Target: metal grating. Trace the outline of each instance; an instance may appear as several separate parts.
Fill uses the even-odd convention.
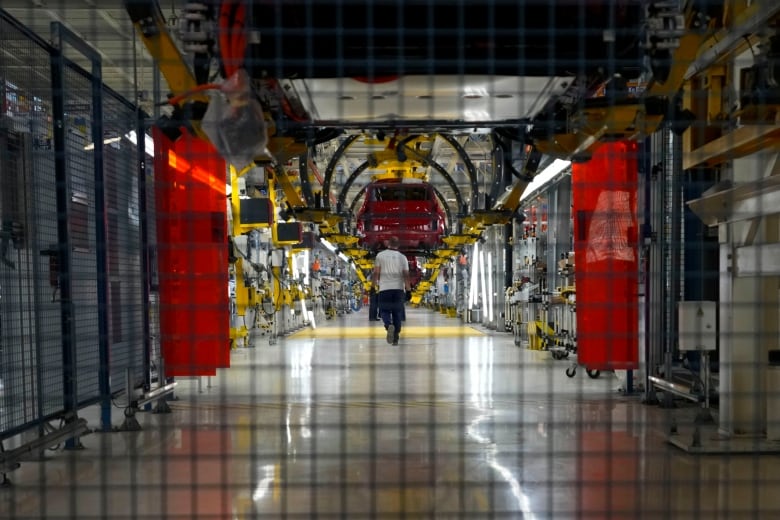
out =
[[[761,194],[751,195],[764,220],[723,222],[706,262],[688,269],[693,250],[706,244],[680,225],[689,187],[681,172],[688,145],[667,129],[654,135],[641,155],[649,203],[637,250],[645,259],[637,366],[599,371],[551,356],[552,328],[562,323],[560,301],[554,303],[556,248],[569,243],[575,199],[553,206],[551,185],[533,203],[567,224],[524,234],[521,218],[504,228],[489,224],[467,258],[468,269],[455,263],[458,309],[472,316],[459,323],[428,309],[410,309],[399,346],[388,346],[382,324],[369,323],[350,295],[322,292],[332,313],[315,331],[292,336],[297,308],[281,308],[270,331],[253,329],[248,348],[232,352],[233,366],[212,380],[179,380],[173,416],[142,415],[145,431],[137,436],[92,435],[83,454],[47,462],[19,475],[20,485],[6,502],[0,489],[0,518],[444,518],[603,519],[626,518],[778,518],[780,469],[775,457],[780,443],[780,329],[778,325],[780,220]],[[661,107],[652,98],[637,115],[628,111],[651,74],[662,85],[667,49],[676,47],[678,7],[697,13],[682,42],[687,47],[704,26],[720,29],[689,54],[669,54],[675,64],[709,72],[684,98],[715,90],[722,73],[726,94],[696,114],[699,131],[723,133],[724,155],[730,155],[742,131],[757,125],[773,148],[750,158],[699,168],[708,181],[752,182],[755,176],[780,174],[778,111],[762,118],[777,107],[778,1],[696,2],[490,0],[486,2],[296,2],[69,0],[0,0],[46,34],[50,18],[63,20],[98,49],[107,77],[139,99],[164,100],[169,86],[148,83],[149,56],[137,43],[123,6],[159,5],[167,20],[158,28],[196,23],[201,9],[242,4],[253,27],[246,64],[272,114],[278,137],[306,143],[321,130],[346,132],[309,150],[322,171],[349,133],[364,133],[364,141],[339,160],[329,195],[351,199],[376,171],[347,182],[369,154],[386,148],[378,134],[451,133],[474,162],[473,184],[461,158],[436,138],[431,152],[456,180],[442,189],[445,200],[458,193],[482,210],[524,172],[505,179],[493,146],[501,142],[562,144],[604,107],[634,115],[626,131]],[[147,256],[155,270],[154,174],[147,162],[145,192],[128,134],[138,125],[133,108],[104,91],[102,109],[92,111],[94,78],[70,65],[65,74],[69,239],[72,273],[77,400],[81,406],[103,396],[101,413],[111,408],[101,377],[109,359],[112,390],[121,389],[126,368],[139,375],[159,353],[158,291],[154,273],[148,295],[143,272]],[[58,301],[50,283],[50,259],[41,253],[57,240],[52,155],[39,136],[50,130],[44,117],[31,116],[0,129],[0,218],[10,221],[0,279],[0,375],[6,383],[0,402],[0,436],[61,408],[62,359]],[[718,378],[684,363],[677,347],[686,322],[675,309],[692,277],[708,278],[720,306]],[[48,88],[50,79],[27,46],[1,42],[0,61],[15,64],[14,95]],[[502,317],[485,310],[505,308],[501,280],[527,276],[540,290],[522,304],[525,320],[515,339],[503,332]],[[607,350],[617,342],[622,309],[637,302],[612,293],[606,301],[588,303],[584,269],[579,276],[579,317],[600,306],[613,314],[600,318],[597,342]],[[198,335],[198,311],[210,312],[192,283],[181,321]],[[352,273],[333,256],[317,282],[350,287]],[[104,134],[94,144],[103,155],[104,192],[97,194],[91,130],[98,113]],[[683,371],[689,387],[650,384],[658,372],[668,377]],[[106,228],[107,280],[102,281],[102,223]],[[720,49],[728,51],[716,68],[701,62]],[[193,236],[180,257],[185,265],[201,237]],[[82,65],[87,54],[76,44],[66,55]],[[598,272],[606,283],[620,277],[618,269]],[[294,96],[278,100],[267,82]],[[230,63],[221,39],[222,60],[208,74]],[[760,119],[744,109],[758,98]],[[182,229],[198,217],[181,212]],[[146,36],[158,34],[144,18]]]
[[[95,191],[94,182],[95,168],[93,146],[91,135],[92,113],[92,84],[90,78],[75,66],[66,66],[63,80],[66,138],[66,158],[69,177],[69,229],[71,244],[71,276],[72,289],[76,395],[79,404],[99,397],[99,349],[97,275],[95,231]]]
[[[25,140],[23,135],[15,132],[0,131],[0,191],[2,198],[0,205],[0,217],[2,221],[2,236],[0,240],[0,291],[0,348],[2,352],[0,371],[3,387],[3,412],[0,416],[0,430],[25,424],[35,418],[37,405],[36,383],[34,369],[36,365],[35,336],[31,326],[35,323],[34,310],[34,296],[30,283],[34,278],[30,256],[32,252],[26,246],[24,236],[29,232],[27,207],[29,202],[25,185]]]
[[[48,85],[50,74],[48,51],[0,17],[0,98],[3,108],[0,118],[0,218],[2,222],[2,236],[0,240],[0,365],[0,436],[23,427],[62,410],[62,368],[60,308],[56,289],[57,279],[47,251],[57,246],[57,239],[51,117],[51,93]]]
[[[125,370],[131,369],[136,384],[144,381],[144,319],[143,283],[141,257],[141,217],[139,213],[138,150],[135,126],[137,118],[136,111],[104,90],[103,99],[103,122],[106,141],[103,152],[107,222],[107,263],[109,290],[109,334],[111,391],[124,388]]]

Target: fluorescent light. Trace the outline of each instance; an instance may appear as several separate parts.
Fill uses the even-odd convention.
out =
[[[571,165],[571,161],[557,159],[533,178],[532,182],[528,185],[521,196],[520,201],[523,201],[533,193],[539,190],[558,175]]]
[[[479,269],[478,268],[478,263],[476,260],[478,257],[478,243],[475,243],[473,248],[472,255],[471,275],[469,299],[469,308],[473,308],[476,303],[477,279]]]
[[[487,292],[485,272],[485,262],[484,253],[481,249],[479,253],[480,275],[481,286],[483,297],[483,302],[482,311],[483,309],[482,318],[484,319],[486,316],[487,307],[487,303],[485,299],[487,296]]]
[[[306,306],[305,301],[305,295],[301,300],[301,307],[303,319],[305,322],[310,315]]]
[[[315,316],[314,312],[310,310],[309,312],[308,310],[308,314],[311,327],[316,330]]]
[[[323,238],[319,239],[323,245],[330,251],[332,252],[336,252],[336,247],[331,243],[327,240]]]
[[[145,139],[144,141],[145,153],[153,158],[155,148],[153,139],[149,134],[144,134]],[[132,144],[137,145],[137,134],[135,130],[132,130],[128,133],[124,137],[128,139]]]
[[[304,264],[303,268],[304,278],[303,282],[305,286],[309,284],[310,268],[310,253],[308,249],[305,249],[303,254],[304,258]]]
[[[343,253],[338,253],[338,257],[344,261],[344,262],[349,263],[349,258]]]
[[[487,300],[488,304],[487,306],[488,312],[488,319],[492,324],[493,318],[493,290],[492,267],[492,252],[489,251],[487,255],[487,264],[488,290]]]
[[[121,141],[121,137],[116,136],[118,137],[112,137],[104,139],[103,142],[104,145],[111,144]],[[88,143],[84,148],[85,151],[94,150],[95,145],[93,144],[95,143]]]
[[[298,273],[297,260],[298,262],[297,254],[293,253],[292,255],[291,253],[291,259],[292,275],[294,280],[298,280]]]

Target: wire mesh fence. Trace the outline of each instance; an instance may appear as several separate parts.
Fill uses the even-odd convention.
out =
[[[55,60],[56,50],[4,12],[0,24],[4,52],[0,64],[3,98],[0,133],[2,145],[2,269],[2,369],[3,407],[0,416],[0,437],[15,447],[36,429],[41,437],[73,419],[78,409],[126,390],[126,369],[132,368],[132,387],[148,382],[147,302],[143,288],[146,281],[146,234],[141,232],[139,195],[140,171],[137,141],[130,140],[138,129],[138,109],[106,88],[102,95],[94,94],[95,78],[69,59]],[[99,284],[106,281],[98,269],[100,254],[106,254],[105,237],[98,241],[97,199],[106,200],[95,184],[107,163],[109,181],[109,240],[114,280],[108,280],[112,301],[98,297]],[[99,141],[100,161],[96,161],[93,127],[104,119],[92,111],[105,103],[110,131],[122,132]],[[111,353],[101,354],[101,336],[113,326]],[[110,412],[100,418],[110,430]],[[3,469],[14,468],[16,463],[5,459]],[[106,373],[105,384],[100,384],[101,373]]]
[[[7,0],[0,10],[0,470],[0,516],[11,518],[513,518],[777,518],[779,357],[777,171],[776,2],[587,2],[581,1],[373,2],[35,2]],[[89,420],[93,435],[57,436],[77,416]]]
[[[4,19],[0,23],[3,52],[0,68],[3,84],[3,110],[0,127],[0,148],[2,155],[2,290],[2,367],[3,409],[0,432],[14,431],[62,409],[61,335],[56,273],[46,252],[57,248],[57,217],[54,193],[52,123],[49,117],[52,100],[51,90],[46,86],[49,81],[49,55],[47,51]]]

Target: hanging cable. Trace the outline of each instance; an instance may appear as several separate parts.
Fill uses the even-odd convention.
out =
[[[188,91],[178,95],[170,98],[164,102],[158,104],[158,106],[171,105],[177,105],[188,98],[200,92],[211,90],[217,90],[221,88],[221,85],[214,83],[208,83],[206,84],[199,85]]]
[[[222,2],[219,13],[219,21],[218,25],[220,54],[225,77],[231,77],[243,64],[247,44],[246,25],[246,9],[243,2],[232,2],[227,0]]]

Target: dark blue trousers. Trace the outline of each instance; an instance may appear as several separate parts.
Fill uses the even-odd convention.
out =
[[[378,294],[372,289],[369,295],[369,320],[379,320],[378,303]]]
[[[396,340],[401,330],[402,322],[404,317],[405,291],[401,290],[386,290],[379,292],[378,299],[380,314],[386,328],[392,323],[395,327]]]

